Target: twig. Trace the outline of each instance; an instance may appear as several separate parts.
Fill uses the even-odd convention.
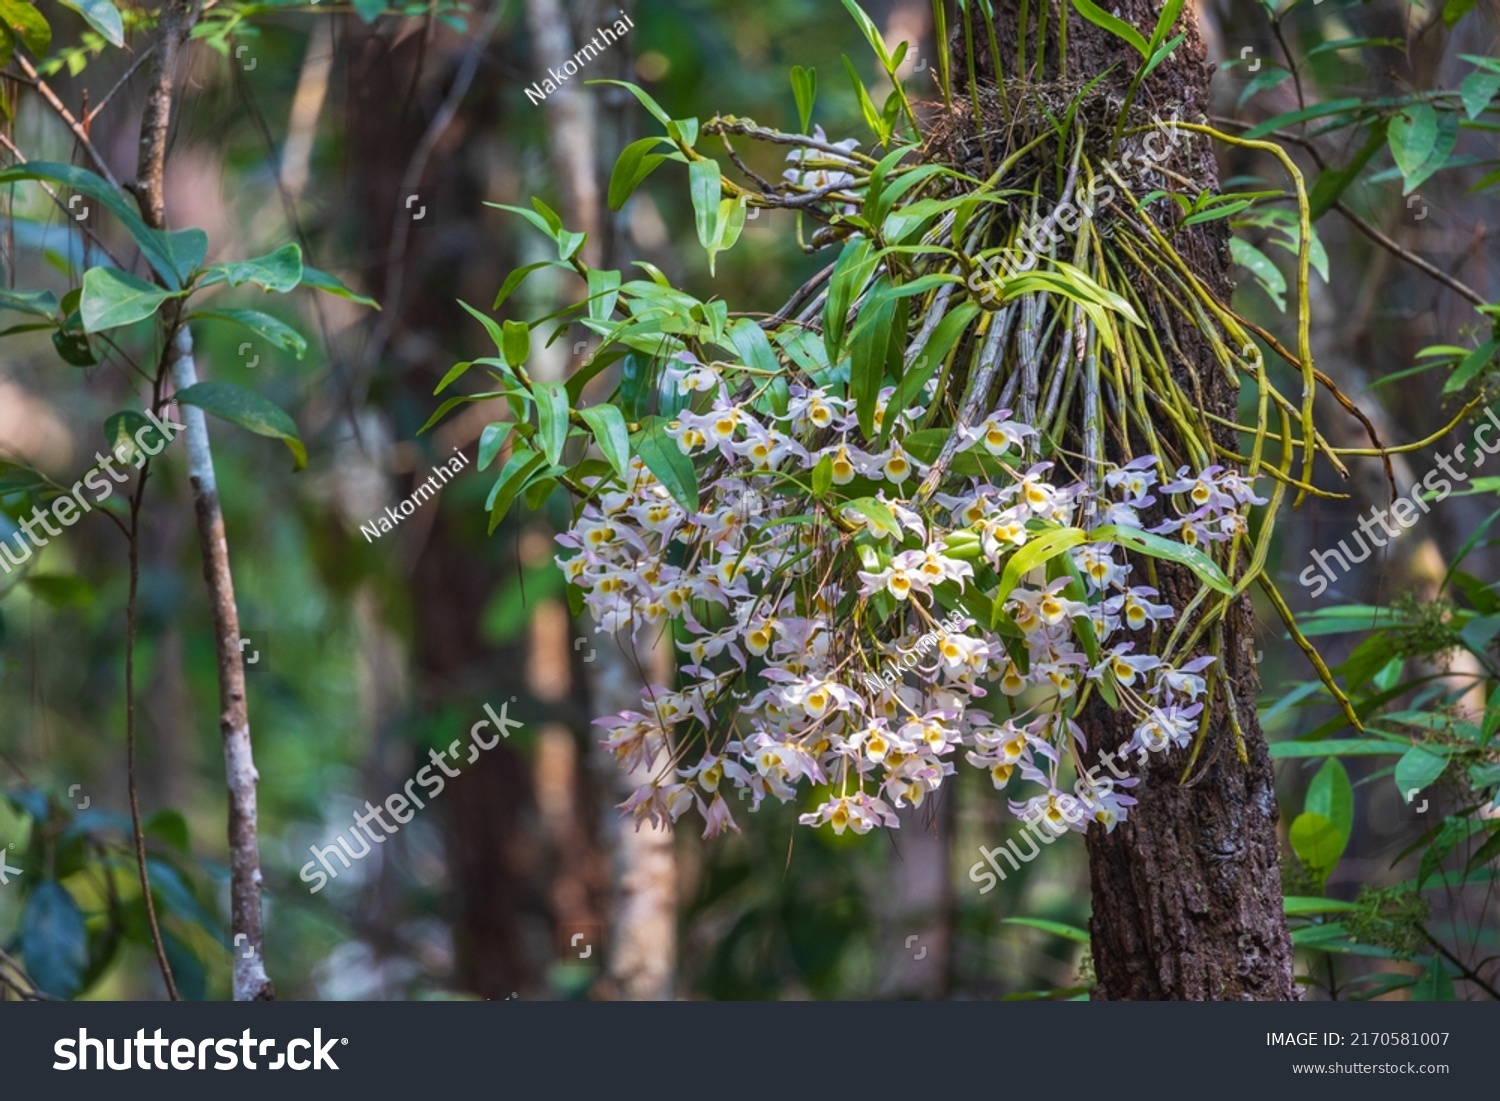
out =
[[[37,89],[72,132],[93,161],[101,176],[115,189],[121,189],[121,184],[114,176],[102,156],[92,143],[86,127],[78,121],[47,83],[42,80],[28,59],[24,55],[17,53],[15,58],[27,76],[33,80]]]

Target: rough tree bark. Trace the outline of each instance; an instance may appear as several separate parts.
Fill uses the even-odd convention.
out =
[[[1223,705],[1218,702],[1189,784],[1179,784],[1189,753],[1183,749],[1155,755],[1138,773],[1142,783],[1130,792],[1140,802],[1111,835],[1094,825],[1087,837],[1093,905],[1091,935],[1098,1000],[1295,1000],[1301,996],[1293,978],[1293,954],[1282,908],[1273,771],[1255,708],[1257,679],[1253,663],[1253,615],[1248,597],[1242,597],[1225,617],[1223,666],[1238,703],[1250,763],[1241,764]],[[1185,121],[1206,121],[1210,72],[1193,5],[1188,5],[1180,29],[1188,32],[1184,44],[1148,78],[1137,98],[1137,110],[1168,116],[1177,108]],[[1116,65],[1108,77],[1123,92],[1142,60],[1126,43],[1068,12],[1068,72],[1090,78]],[[1182,232],[1175,243],[1196,274],[1225,302],[1232,292],[1225,222],[1217,221]],[[1236,395],[1195,332],[1175,314],[1150,318],[1157,326],[1171,326],[1176,342],[1207,384],[1203,399],[1212,412],[1233,419]],[[1219,180],[1212,150],[1199,138],[1178,144],[1166,166],[1206,190],[1217,191]],[[1123,745],[1131,726],[1096,702],[1083,723],[1093,753]],[[1000,0],[995,17],[1000,34],[1000,72],[1012,78],[1021,0]],[[1119,0],[1106,6],[1149,38],[1163,4],[1160,0]],[[1180,612],[1195,589],[1190,576],[1160,567],[1161,591]],[[1042,80],[1057,77],[1059,3],[1052,3]],[[982,81],[996,72],[982,23],[975,28],[976,66]],[[963,55],[962,28],[954,39],[955,54]],[[1177,187],[1165,178],[1151,186]]]

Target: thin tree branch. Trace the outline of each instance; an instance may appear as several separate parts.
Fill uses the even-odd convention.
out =
[[[34,82],[38,91],[68,127],[93,161],[100,175],[114,188],[120,189],[121,185],[91,141],[87,128],[74,116],[47,83],[41,79],[36,70],[23,54],[17,53],[15,58],[26,74]]]

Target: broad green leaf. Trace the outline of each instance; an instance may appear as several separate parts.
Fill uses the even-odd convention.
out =
[[[52,36],[50,25],[35,6],[25,0],[0,0],[0,19],[15,37],[19,38],[31,54],[38,59],[44,58],[50,47]]]
[[[114,268],[96,267],[88,270],[84,275],[82,295],[79,306],[84,332],[93,333],[133,323],[152,316],[172,295],[156,285]]]
[[[46,180],[94,198],[110,209],[128,230],[153,269],[168,287],[175,290],[181,286],[174,256],[165,243],[161,234],[147,226],[138,213],[115,188],[94,173],[70,164],[50,162],[32,161],[0,171],[0,185],[26,180]]]
[[[1310,216],[1314,222],[1334,206],[1376,153],[1386,144],[1388,120],[1381,118],[1371,125],[1370,133],[1362,149],[1347,166],[1338,169],[1328,168],[1318,176],[1309,194]]]
[[[1054,557],[1089,540],[1090,536],[1078,527],[1066,527],[1037,534],[1011,555],[1005,566],[993,602],[993,615],[996,623],[1011,593],[1025,576]]]
[[[538,416],[538,428],[537,439],[549,466],[558,464],[567,439],[569,424],[568,418],[569,406],[567,393],[562,383],[554,382],[538,382],[533,387]]]
[[[195,311],[188,315],[190,319],[230,321],[248,329],[265,340],[290,352],[299,360],[306,351],[306,341],[295,329],[276,318],[263,312],[250,309],[224,309],[218,310]]]
[[[619,271],[590,268],[587,273],[587,282],[589,291],[588,314],[592,320],[608,323],[614,314],[618,298],[617,292],[621,284],[621,276]]]
[[[25,291],[18,291],[0,288],[0,308],[51,319],[56,317],[59,307],[57,297],[51,290]]]
[[[1431,154],[1438,139],[1438,122],[1436,110],[1426,104],[1412,104],[1391,120],[1388,130],[1388,141],[1394,158],[1403,175],[1409,179],[1426,161]]]
[[[513,270],[506,278],[492,305],[492,311],[497,311],[504,302],[521,284],[530,273],[540,268],[551,266],[558,262],[547,260],[533,263]]]
[[[164,245],[173,258],[174,266],[183,285],[185,285],[192,275],[201,267],[206,256],[208,245],[208,236],[202,229],[191,227],[185,229],[164,233],[162,238]]]
[[[117,413],[107,418],[104,424],[104,434],[108,451],[121,463],[133,462],[139,449],[135,438],[137,433],[150,424],[142,414],[131,410]]]
[[[108,0],[58,0],[62,5],[76,12],[111,45],[117,48],[124,47],[123,25],[119,10]]]
[[[1500,73],[1478,70],[1466,76],[1460,87],[1460,94],[1469,120],[1477,119],[1485,110],[1500,88]]]
[[[579,410],[580,415],[593,433],[595,440],[606,459],[623,480],[628,477],[630,453],[629,434],[623,414],[616,405],[607,404],[586,407]]]
[[[1235,262],[1247,268],[1281,312],[1285,313],[1287,284],[1284,276],[1272,261],[1259,249],[1238,237],[1230,237],[1231,254]]]
[[[1313,813],[1303,813],[1294,820],[1289,831],[1290,841],[1294,851],[1305,866],[1319,878],[1325,878],[1337,864],[1345,848],[1347,840],[1333,823],[1323,816]]]
[[[232,383],[216,382],[199,382],[176,394],[179,403],[196,406],[213,415],[259,435],[282,440],[294,456],[296,470],[302,470],[307,464],[307,453],[291,417],[278,407],[255,392]]]
[[[374,299],[354,292],[335,277],[328,273],[304,264],[302,270],[301,285],[308,287],[370,307],[380,309],[379,305]]]
[[[1448,764],[1448,757],[1433,752],[1421,745],[1414,745],[1397,762],[1394,772],[1394,781],[1404,802],[1410,802],[1416,794],[1430,786],[1442,775]]]
[[[1460,120],[1456,112],[1443,112],[1438,116],[1436,141],[1428,157],[1412,173],[1404,173],[1403,195],[1409,195],[1431,176],[1449,164],[1449,159],[1456,145],[1460,128]]]
[[[696,513],[700,505],[699,490],[693,465],[683,453],[675,440],[665,434],[661,420],[654,419],[637,437],[634,450],[676,501],[690,513]]]
[[[35,886],[26,898],[19,920],[19,945],[28,974],[41,990],[58,998],[69,999],[78,993],[87,960],[87,935],[83,914],[70,893],[59,882],[48,880]]]
[[[1098,527],[1088,534],[1089,541],[1115,543],[1144,554],[1188,567],[1205,585],[1228,596],[1234,593],[1234,587],[1218,565],[1203,551],[1156,534],[1117,525]]]
[[[1152,51],[1145,38],[1131,25],[1105,11],[1091,0],[1072,0],[1074,8],[1088,21],[1127,42],[1145,59],[1149,58]]]
[[[298,286],[304,277],[301,249],[297,243],[288,243],[269,254],[256,258],[238,261],[232,261],[211,265],[198,285],[203,288],[223,281],[233,288],[252,281],[269,292],[286,293]]]
[[[1353,804],[1352,791],[1347,772],[1337,758],[1329,757],[1310,783],[1305,799],[1304,810],[1316,814],[1332,822],[1347,842],[1352,832],[1353,822]]]
[[[689,166],[690,182],[690,193],[698,239],[705,250],[712,249],[719,231],[719,206],[721,198],[721,177],[717,162],[706,159],[693,161]]]

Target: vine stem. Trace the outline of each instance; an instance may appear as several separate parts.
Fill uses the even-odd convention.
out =
[[[131,497],[128,552],[129,570],[126,612],[126,648],[125,663],[127,787],[132,826],[133,843],[144,905],[156,958],[171,1001],[181,1000],[167,956],[151,892],[137,787],[135,686],[134,675],[139,567],[139,515],[150,470],[149,460],[143,466],[139,483]]]

